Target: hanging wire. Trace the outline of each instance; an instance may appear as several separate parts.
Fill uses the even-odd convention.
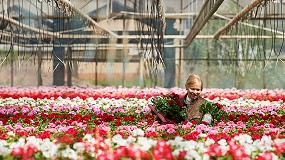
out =
[[[5,7],[3,1],[4,0],[2,0],[1,5],[2,11],[3,9],[2,16],[2,20],[0,22],[1,35],[0,36],[0,42],[1,42],[4,36],[4,30],[7,26],[3,24],[5,24],[4,18],[5,14]],[[0,68],[4,62],[4,61],[6,58],[6,56],[0,64]],[[8,25],[8,23],[6,24]]]
[[[283,34],[282,33],[282,38],[281,47],[280,47],[278,55],[280,55],[282,51],[284,44],[284,37],[285,39],[284,35],[285,37],[284,33],[285,35],[284,30],[285,30],[284,25],[284,19],[281,19],[281,26],[283,27],[281,27]],[[281,3],[280,6],[280,12],[282,18],[283,9],[282,0],[279,2]],[[279,12],[278,13],[279,15]]]
[[[277,18],[276,19],[276,14],[278,14],[276,10],[276,4],[275,6],[272,2],[271,4],[273,5],[273,12],[274,26],[274,30],[278,31],[278,27],[279,29],[278,25],[278,21],[276,20]],[[275,33],[273,38],[274,44],[274,53],[276,57],[279,57],[280,55],[280,53],[276,51],[276,34],[278,33],[274,32]]]
[[[156,75],[160,69],[160,67],[164,67],[165,66],[163,58],[164,46],[165,22],[163,3],[163,0],[147,0],[146,5],[146,10],[140,11],[140,12],[144,17],[147,13],[147,15],[146,19],[141,19],[138,21],[139,25],[136,25],[141,28],[138,28],[140,36],[140,49],[143,50],[143,54],[145,63],[146,63],[149,75],[153,75],[152,74]],[[147,27],[147,32],[144,31],[144,25],[148,26]]]
[[[269,22],[271,31],[271,34],[274,38],[275,37],[276,33],[274,32],[273,31],[273,25],[275,24],[271,24],[275,22],[272,22],[272,18],[270,18]],[[273,37],[271,43],[270,57],[272,53],[275,54],[274,43],[275,45],[274,39]],[[271,4],[270,6],[271,2],[268,6],[270,7],[268,7],[269,11],[267,12],[271,13],[272,11],[271,10],[271,6],[270,8]]]

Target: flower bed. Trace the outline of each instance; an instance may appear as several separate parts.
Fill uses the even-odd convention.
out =
[[[1,87],[0,92],[0,159],[111,159],[119,159],[124,157],[134,159],[208,159],[212,158],[237,159],[283,159],[285,155],[285,121],[285,94],[284,90],[248,90],[226,89],[205,89],[201,95],[209,100],[223,105],[222,109],[228,113],[227,119],[212,126],[187,122],[176,124],[158,124],[148,106],[151,97],[172,92],[181,96],[185,95],[185,89],[179,88],[168,89],[164,88],[114,88],[110,87],[93,89],[57,87],[17,88]]]

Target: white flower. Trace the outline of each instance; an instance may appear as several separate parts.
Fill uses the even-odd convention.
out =
[[[42,142],[40,147],[37,148],[42,151],[43,155],[47,158],[51,158],[55,156],[57,154],[58,150],[58,149],[60,146],[61,145],[57,145],[51,142],[50,139],[44,139]]]
[[[139,147],[141,150],[146,151],[150,150],[150,148],[152,148],[156,143],[156,141],[152,139],[149,139],[145,137],[138,137],[137,142],[135,145]]]
[[[132,135],[135,136],[139,136],[143,137],[144,135],[144,131],[142,129],[138,128],[138,129],[133,130]]]
[[[116,146],[127,146],[128,144],[126,140],[122,138],[122,136],[118,134],[112,137],[112,142],[116,144],[118,145]]]
[[[253,141],[250,135],[246,134],[241,134],[239,135],[234,137],[234,139],[240,143],[241,145],[242,143],[242,145],[247,143],[252,144],[253,142]]]
[[[273,151],[274,149],[273,145],[272,147],[273,141],[270,136],[264,136],[259,140],[255,140],[253,143],[253,145],[257,148],[262,152],[269,151]]]
[[[81,142],[76,142],[75,144],[74,142],[73,148],[75,149],[77,153],[81,153],[85,151],[85,143]]]
[[[131,136],[129,136],[126,140],[127,144],[130,144],[136,141],[136,138],[135,138]]]
[[[11,150],[10,148],[9,150],[9,146],[7,142],[8,141],[3,140],[0,140],[0,155],[6,155],[10,154]]]
[[[10,146],[10,148],[21,147],[23,147],[25,144],[25,139],[23,138],[19,138],[19,140],[11,143]]]
[[[195,150],[191,150],[187,151],[187,152],[185,156],[185,160],[203,160],[203,159],[200,153],[199,153]]]
[[[207,137],[207,134],[203,133],[201,133],[200,132],[199,137],[203,138]]]
[[[273,141],[277,144],[280,144],[285,143],[285,139],[280,139],[278,138]]]
[[[228,145],[227,141],[224,139],[220,139],[218,142],[218,143],[220,146],[224,146]]]
[[[215,141],[213,139],[209,138],[205,141],[205,146],[209,146],[215,143]]]
[[[74,159],[78,159],[78,156],[76,152],[68,146],[68,147],[60,152],[58,153],[60,154],[64,157],[68,158],[76,160]]]
[[[15,135],[15,133],[11,131],[7,132],[7,135],[10,136],[14,137]]]
[[[94,139],[91,134],[87,134],[81,139],[85,142],[90,142],[94,141]]]

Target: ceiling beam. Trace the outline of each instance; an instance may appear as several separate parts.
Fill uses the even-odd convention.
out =
[[[212,16],[217,10],[224,0],[206,0],[203,5],[193,25],[190,30],[190,31],[185,40],[185,44],[186,46],[190,45],[196,36],[201,30],[209,20]]]
[[[254,0],[253,2],[243,9],[232,19],[223,27],[216,32],[214,38],[217,39],[223,34],[225,34],[239,22],[243,20],[247,17],[248,13],[250,13],[254,8],[259,6],[261,3],[265,1],[266,0]]]
[[[28,30],[31,31],[35,32],[36,33],[40,33],[44,36],[51,37],[58,37],[59,35],[58,33],[54,32],[50,32],[46,30],[41,29],[32,27],[28,25],[22,23],[18,21],[8,17],[4,15],[2,15],[1,17],[0,15],[0,20],[5,21],[9,23],[17,26]],[[11,34],[13,34],[12,32]]]
[[[270,35],[222,35],[218,38],[223,39],[273,39],[271,38],[280,39],[285,39],[285,35],[274,35],[276,36]],[[214,35],[197,35],[196,38],[199,39],[213,39],[214,37]]]
[[[42,50],[53,50],[54,47],[67,47],[65,48],[71,47],[75,47],[72,49],[77,50],[84,50],[82,51],[89,50],[99,50],[97,49],[110,50],[123,49],[127,48],[130,49],[132,48],[140,50],[140,47],[142,47],[138,44],[124,44],[120,43],[108,44],[85,44],[27,44],[15,42],[8,42],[8,43],[5,40],[4,43],[12,45],[16,46],[20,46],[22,50],[26,50],[28,51],[30,49],[35,50],[32,48],[36,48],[41,47]],[[167,44],[163,46],[166,48],[181,48],[185,47],[183,45],[179,45],[171,44],[169,45]],[[19,49],[17,48],[19,47],[15,47],[15,50]],[[145,47],[146,47],[146,45],[142,45]]]
[[[243,22],[239,22],[240,24],[251,27],[260,29],[271,32],[277,34],[283,35],[284,33],[281,31],[276,30],[272,28],[269,28],[263,27],[259,25],[255,25],[248,23]],[[219,14],[215,13],[214,15],[223,19],[229,20],[230,21],[231,19]]]
[[[94,20],[88,15],[83,12],[72,4],[70,1],[66,0],[54,0],[56,4],[61,5],[62,5],[63,8],[70,8],[71,10],[72,11],[78,14],[82,17],[88,22],[90,27],[95,26],[94,30],[96,31],[96,29],[101,31],[98,32],[104,35],[106,35],[106,34],[111,36],[115,38],[117,37],[117,34],[116,34],[110,30],[107,29],[102,27]]]
[[[97,19],[147,19],[154,18],[148,14],[139,13],[133,12],[128,12],[122,11],[119,13],[110,13],[111,17],[109,16],[88,16],[95,20]],[[165,18],[168,19],[188,19],[193,17],[193,18],[197,17],[198,13],[190,12],[188,13],[165,13]],[[71,19],[74,17],[70,16],[66,16],[50,15],[44,15],[40,16],[34,15],[24,16],[26,15],[21,15],[21,19]],[[285,15],[281,13],[277,13],[275,14],[266,14],[266,16],[258,17],[253,17],[250,19],[255,20],[264,20],[281,19],[279,20],[285,19]],[[230,19],[234,18],[237,15],[233,14],[223,14],[223,16],[227,17]],[[16,19],[19,18],[19,15],[15,14],[10,14],[12,15],[8,16]],[[219,19],[221,19],[217,17],[215,18],[213,17],[213,19]]]

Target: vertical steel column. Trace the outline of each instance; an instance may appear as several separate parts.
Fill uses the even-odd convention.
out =
[[[11,44],[11,50],[10,57],[10,61],[11,73],[10,71],[11,75],[11,87],[15,86],[14,85],[14,46],[15,45]],[[13,38],[12,36],[11,38]]]
[[[63,62],[64,62],[65,54],[65,47],[59,45],[67,43],[66,42],[66,41],[59,38],[56,38],[53,43],[58,45],[60,46],[54,46],[53,49],[53,85],[61,86],[65,85],[65,66]],[[60,19],[54,19],[53,22],[53,31],[55,31],[56,32],[65,30],[65,23],[64,19],[58,18]],[[62,13],[61,13],[54,9],[55,13],[61,16],[64,14]]]
[[[180,47],[178,48],[179,52],[178,62],[179,60],[178,65],[178,71],[177,82],[177,86],[180,87],[181,81],[181,75],[182,77],[181,73],[182,59],[182,47]],[[179,34],[182,35],[182,29],[181,25],[182,27],[182,21],[180,17],[179,22]],[[180,7],[180,12],[183,13],[183,0],[181,0]],[[180,39],[179,41],[179,45],[182,45],[182,41]]]
[[[95,86],[99,85],[98,84],[98,53],[96,48],[95,53]],[[98,13],[99,15],[99,9],[98,11],[99,7],[99,0],[96,0],[96,18],[97,22],[99,18]]]
[[[263,89],[266,89],[267,85],[266,84],[266,75],[265,71],[266,61],[266,39],[263,39],[263,53],[264,51],[263,56],[265,57],[263,57],[264,59],[262,64],[263,66],[262,75]],[[266,29],[266,25],[267,23],[266,18],[263,20],[264,26]],[[264,16],[265,18],[267,14],[267,10],[265,9],[264,9]],[[263,34],[266,35],[266,31],[264,30],[263,29]],[[282,3],[281,5],[283,5]]]
[[[38,83],[37,85],[39,86],[37,87],[42,86],[42,71],[41,73],[42,59],[43,55],[42,52],[42,48],[40,45],[38,48],[38,55],[37,53],[38,61],[38,69],[37,67],[38,76],[37,74]]]
[[[124,46],[123,47],[123,73],[122,82],[122,86],[125,87],[126,70],[127,66],[126,68],[127,65],[126,62],[127,64],[128,49],[125,44],[129,43],[128,42],[128,40],[127,39],[123,39],[122,42]],[[126,22],[124,17],[123,22],[123,28],[122,35],[125,35],[126,33],[126,29],[125,31],[126,26]],[[124,10],[126,10],[126,0],[124,2]]]
[[[67,50],[67,60],[68,58],[67,63],[67,68],[66,66],[67,72],[67,84],[70,88],[72,85],[72,61],[73,63],[72,58],[73,58],[72,55],[72,47],[68,47]]]

